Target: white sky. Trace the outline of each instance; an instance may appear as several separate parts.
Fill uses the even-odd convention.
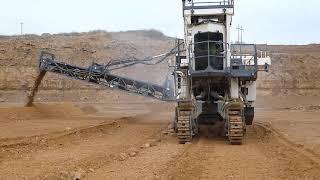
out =
[[[175,37],[182,37],[183,33],[183,28],[181,4],[181,0],[4,0],[1,2],[0,21],[0,34],[7,35],[20,34],[20,22],[24,22],[24,32],[29,33],[40,34],[46,32],[52,33],[65,32],[79,32],[99,29],[109,31],[120,31],[142,29],[157,29],[168,35]],[[235,0],[236,5],[235,12],[235,16],[233,20],[233,40],[237,39],[236,27],[239,23],[245,27],[244,37],[244,41],[254,43],[285,44],[297,44],[320,43],[320,0],[310,0],[306,1],[298,0]]]

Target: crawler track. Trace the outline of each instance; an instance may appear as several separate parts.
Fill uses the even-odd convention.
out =
[[[192,133],[191,116],[191,111],[180,111],[178,118],[177,127],[178,131],[178,135],[177,133],[179,143],[183,144],[187,142],[191,142],[192,138]]]
[[[228,134],[229,140],[232,145],[238,145],[242,144],[244,133],[244,124],[242,120],[241,111],[239,110],[229,110],[228,114],[229,118],[228,130]]]

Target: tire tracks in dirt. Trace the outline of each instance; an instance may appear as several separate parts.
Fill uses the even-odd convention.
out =
[[[145,145],[145,144],[149,144],[151,146],[155,146],[156,143],[160,141],[159,134],[161,134],[163,128],[159,129],[158,127],[149,127],[153,129],[147,136],[145,133],[143,138],[136,139],[133,141],[116,145],[111,151],[104,153],[97,153],[85,158],[73,162],[74,164],[70,166],[70,163],[60,164],[58,165],[62,167],[68,167],[63,171],[51,173],[50,172],[42,173],[41,178],[46,179],[58,179],[62,177],[74,178],[77,174],[81,174],[81,178],[86,178],[89,174],[94,172],[94,171],[106,166],[112,166],[119,162],[127,162],[131,158],[144,151]],[[166,128],[166,125],[162,126]],[[135,155],[131,155],[132,152]],[[130,138],[129,136],[125,138]]]
[[[2,157],[0,167],[2,168],[1,177],[20,177],[52,179],[59,179],[60,177],[73,176],[78,172],[84,174],[94,168],[98,168],[103,164],[107,164],[117,159],[119,152],[125,151],[131,147],[140,146],[142,142],[153,137],[157,134],[160,134],[159,127],[166,126],[166,124],[153,124],[145,129],[146,125],[140,123],[132,124],[136,117],[129,117],[110,122],[104,123],[96,126],[73,130],[65,134],[59,135],[55,134],[43,135],[42,139],[34,140],[35,137],[14,139],[21,142],[15,143],[11,140],[4,140],[1,147]],[[4,142],[11,142],[7,144]],[[47,139],[44,141],[40,140]]]
[[[297,151],[295,146],[290,143],[279,140],[274,132],[267,129],[259,123],[250,128],[246,136],[244,144],[240,146],[230,146],[224,138],[211,138],[207,139],[202,137],[194,143],[190,144],[181,155],[167,164],[167,168],[162,171],[162,178],[165,179],[293,179],[317,179],[320,174],[320,167],[318,163],[317,156],[313,158],[308,158],[304,153],[310,153],[301,149]]]
[[[176,137],[169,133],[169,134],[165,133],[165,135],[161,136],[152,146],[148,148],[144,148],[135,156],[130,158],[125,161],[119,161],[115,163],[104,166],[99,169],[95,172],[88,175],[88,179],[98,179],[102,177],[105,177],[109,179],[155,179],[162,178],[163,171],[170,168],[170,164],[174,162],[186,152],[188,152],[188,149],[194,147],[190,144],[183,145],[178,143]]]
[[[262,123],[256,122],[255,125],[263,129],[264,133],[267,134],[271,135],[279,141],[292,149],[292,150],[297,152],[298,153],[302,154],[308,158],[312,161],[318,163],[320,166],[320,154],[317,153],[308,148],[305,148],[302,144],[298,144],[294,142],[287,137],[285,136],[271,125],[270,123]]]
[[[117,120],[90,127],[72,130],[62,135],[55,134],[43,135],[46,141],[41,144],[41,138],[33,142],[34,136],[30,140],[22,138],[21,142],[17,139],[17,143],[5,140],[1,141],[2,157],[0,164],[2,171],[1,177],[9,179],[13,177],[43,179],[71,179],[78,176],[87,179],[101,179],[102,177],[110,179],[217,179],[315,179],[320,176],[319,155],[310,152],[288,140],[284,139],[283,135],[266,124],[257,123],[249,128],[243,146],[232,146],[223,138],[215,137],[211,138],[199,137],[195,138],[193,142],[184,145],[178,144],[175,137],[169,134],[163,135],[163,131],[167,128],[167,121],[154,122],[144,121],[152,116],[144,116],[122,118]],[[12,154],[4,152],[9,149],[16,152]]]
[[[0,143],[1,155],[3,157],[12,157],[16,155],[14,154],[19,154],[20,156],[24,153],[28,153],[33,152],[39,150],[44,150],[50,147],[57,146],[55,145],[63,146],[62,142],[67,143],[67,144],[81,139],[81,137],[86,136],[102,133],[106,133],[109,129],[121,126],[126,121],[133,117],[124,117],[119,119],[111,121],[106,121],[98,125],[90,126],[88,127],[76,128],[69,130],[64,131],[54,132],[47,134],[37,135],[29,137],[24,137],[10,138],[0,139]]]
[[[305,157],[301,152],[294,151],[291,146],[277,139],[272,132],[257,124],[249,128],[244,144],[240,146],[231,146],[226,139],[218,137],[209,138],[199,137],[195,138],[193,142],[182,145],[178,144],[175,137],[167,136],[153,147],[142,151],[135,157],[122,162],[118,162],[108,165],[102,167],[96,171],[88,174],[88,179],[95,179],[103,177],[114,179],[211,179],[307,179],[317,179],[320,174],[320,168],[317,163],[310,159]]]

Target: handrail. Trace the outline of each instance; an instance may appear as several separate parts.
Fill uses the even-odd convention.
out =
[[[183,3],[184,9],[197,9],[199,8],[203,9],[204,7],[213,8],[220,8],[225,7],[230,8],[234,8],[234,0],[224,0],[206,1],[197,1],[193,0]]]
[[[209,4],[213,5],[211,4],[220,5],[234,5],[234,0],[223,0],[209,1],[201,2],[203,1],[197,2],[194,1],[196,0],[191,0],[193,1],[186,3],[189,4],[193,5],[202,4]]]
[[[214,43],[221,44],[225,44],[229,46],[229,43],[227,43],[222,41],[218,41],[206,40],[208,41],[203,41],[191,43],[191,44],[195,44],[206,43]]]
[[[236,55],[241,56],[239,55],[243,56],[248,55],[246,56],[252,55],[256,56],[257,55],[257,51],[256,46],[255,44],[231,44],[230,47],[231,55],[234,56],[238,56]]]
[[[260,54],[259,58],[267,58],[269,56],[267,51],[265,51],[257,50],[258,54],[259,56]]]
[[[237,73],[237,71],[240,72],[250,72],[250,71],[254,74],[256,74],[258,70],[257,53],[257,48],[255,44],[231,44],[230,48],[231,52],[231,59],[241,59],[241,60],[243,64],[239,65],[235,65],[243,68],[233,70],[231,67],[232,72]]]
[[[195,52],[195,49],[194,51],[190,50],[193,48],[194,50],[195,46],[193,45],[204,44],[204,43],[208,44],[208,55],[210,55],[209,50],[210,52],[210,45],[213,46],[209,43],[216,43],[213,45],[226,45],[224,46],[223,47],[223,51],[218,51],[218,53],[226,53],[226,49],[230,48],[229,47],[229,43],[224,42],[220,41],[216,41],[208,40],[207,41],[203,41],[191,43],[189,45],[189,52]]]

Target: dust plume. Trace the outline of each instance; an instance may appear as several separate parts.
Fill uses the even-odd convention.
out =
[[[36,94],[38,90],[39,85],[40,85],[42,80],[46,73],[46,71],[40,71],[40,72],[36,80],[35,81],[31,94],[28,97],[28,101],[26,105],[26,107],[30,107],[33,106],[34,97]]]

